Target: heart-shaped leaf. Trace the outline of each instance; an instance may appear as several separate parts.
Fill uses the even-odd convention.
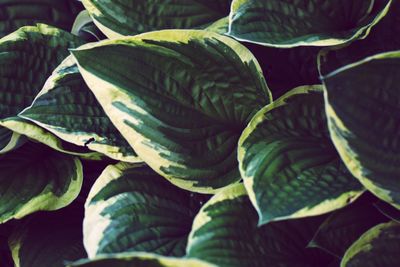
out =
[[[398,125],[400,118],[400,51],[394,51],[373,56],[344,67],[324,77],[323,81],[326,89],[325,94],[325,101],[330,133],[336,148],[350,171],[370,191],[380,198],[400,208],[400,167],[398,163],[400,159],[400,133]]]
[[[360,237],[347,251],[341,263],[341,267],[389,267],[400,266],[400,257],[398,256],[400,251],[400,223],[394,222],[388,222],[376,226],[372,228]]]
[[[359,196],[365,190],[360,184],[350,173],[342,162],[330,139],[326,121],[322,91],[321,86],[306,86],[294,89],[258,112],[244,131],[239,141],[238,157],[242,176],[250,197],[260,216],[260,224],[264,224],[270,221],[311,216],[329,212],[345,206]]]
[[[348,42],[357,38],[362,38],[366,36],[370,28],[377,23],[386,13],[389,8],[391,0],[312,0],[289,0],[285,1],[279,0],[233,0],[230,15],[230,25],[228,34],[237,39],[269,46],[282,47],[292,47],[304,45],[315,46],[325,46],[336,45]]]
[[[30,106],[19,114],[20,117],[30,120],[64,140],[80,146],[85,146],[94,151],[98,151],[114,159],[130,162],[139,162],[140,160],[127,142],[113,125],[105,113],[93,94],[86,85],[72,57],[69,57],[61,63],[46,82],[43,88]]]
[[[174,186],[147,167],[138,167],[134,165],[125,163],[108,166],[94,184],[87,200],[84,223],[84,239],[85,247],[90,258],[101,254],[134,251],[150,252],[170,256],[184,256],[188,235],[190,231],[193,219],[200,207],[192,193],[185,191]]]
[[[101,42],[97,44],[82,47],[72,52],[78,62],[79,68],[86,82],[114,124],[140,157],[152,168],[178,186],[192,191],[203,192],[211,192],[240,180],[236,157],[237,142],[241,132],[255,112],[270,101],[270,95],[259,65],[253,55],[241,44],[227,37],[211,32],[195,30],[164,30],[121,39]],[[110,65],[110,57],[114,61]]]
[[[187,250],[187,256],[201,259],[215,264],[221,267],[293,267],[318,267],[325,266],[333,259],[317,250],[306,248],[315,231],[324,218],[320,216],[296,220],[274,222],[261,227],[257,225],[258,216],[253,208],[242,184],[236,184],[219,192],[206,203],[195,218],[189,238]]]
[[[15,150],[0,156],[0,224],[14,218],[18,219],[37,211],[44,210],[55,210],[66,206],[76,198],[81,188],[82,182],[82,167],[81,163],[78,159],[71,156],[54,151],[43,145],[30,142]]]
[[[107,37],[112,38],[165,29],[183,29],[204,28],[228,15],[231,0],[216,0],[212,1],[206,0],[176,0],[172,2],[167,0],[155,0],[151,1],[143,0],[83,0],[82,2],[94,21]]]

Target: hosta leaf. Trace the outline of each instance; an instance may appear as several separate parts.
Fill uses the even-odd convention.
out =
[[[57,212],[45,213],[39,213],[25,219],[14,229],[9,241],[11,251],[14,259],[15,267],[65,267],[64,263],[87,257],[82,242],[82,213],[71,212],[70,206]]]
[[[361,266],[366,267],[391,267],[400,265],[400,259],[399,255],[400,247],[400,223],[394,222],[388,222],[376,226],[372,228],[360,237],[347,251],[341,263],[341,267],[357,267]]]
[[[15,116],[26,107],[29,106],[36,95],[40,90],[53,69],[68,55],[68,48],[73,48],[83,43],[78,39],[69,33],[46,25],[39,24],[36,26],[29,26],[23,27],[13,33],[6,36],[0,39],[0,122],[9,117]],[[2,150],[8,146],[4,140],[0,144],[0,152],[7,152]],[[9,143],[14,142],[11,139]]]
[[[325,117],[321,86],[307,86],[294,89],[258,112],[244,131],[239,141],[238,159],[241,173],[253,204],[256,208],[260,216],[260,225],[270,221],[309,216],[321,214],[343,207],[359,196],[364,190],[360,183],[350,174],[341,160],[330,140]]]
[[[14,31],[23,26],[30,25],[34,25],[37,23],[43,23],[67,30],[70,30],[75,17],[81,8],[77,1],[65,0],[59,0],[55,1],[51,0],[1,0],[0,23],[0,38]]]
[[[246,45],[254,55],[260,63],[267,81],[268,86],[272,93],[274,99],[276,99],[292,89],[299,86],[319,84],[320,83],[317,65],[317,56],[320,49],[319,47],[298,47],[289,49],[261,46],[256,44],[248,43]]]
[[[326,266],[326,261],[330,260],[312,249],[307,249],[306,246],[323,218],[317,217],[281,222],[274,222],[261,227],[257,226],[257,214],[251,205],[245,189],[242,184],[236,184],[221,191],[211,198],[201,209],[195,218],[189,238],[187,250],[187,256],[201,259],[215,264],[222,267],[226,266],[233,267],[259,267],[299,267]]]
[[[309,247],[317,247],[323,249],[336,256],[341,258],[349,247],[366,231],[372,227],[380,223],[386,222],[389,220],[383,215],[370,203],[361,204],[357,202],[333,213],[322,223],[312,241],[310,242]]]
[[[25,136],[32,140],[42,143],[58,151],[72,155],[78,156],[81,158],[95,160],[101,160],[105,155],[89,150],[87,147],[79,146],[66,142],[60,139],[56,136],[37,125],[31,122],[20,117],[10,117],[1,121],[0,122],[0,126],[5,127],[0,129],[10,130],[13,131],[14,135],[20,135],[23,137],[18,140],[26,140]],[[21,141],[17,144],[20,146]]]
[[[322,78],[326,87],[325,97],[326,109],[330,133],[335,146],[348,168],[363,185],[378,197],[400,208],[400,186],[399,181],[400,171],[399,158],[400,148],[400,132],[397,124],[400,119],[400,89],[399,85],[400,79],[400,51],[380,54],[342,68]]]
[[[384,16],[380,22],[371,29],[371,31],[365,39],[355,41],[350,44],[347,44],[341,47],[329,47],[322,50],[319,56],[319,69],[321,74],[325,75],[337,69],[346,65],[360,60],[368,56],[371,56],[379,53],[396,50],[400,48],[400,1],[396,0],[391,3],[388,13]]]
[[[357,38],[362,38],[367,34],[369,29],[379,21],[387,13],[391,0],[351,0],[353,1],[343,0],[336,1],[330,0],[288,0],[284,1],[278,0],[270,0],[266,1],[258,0],[233,0],[230,16],[230,26],[228,34],[240,40],[256,43],[269,46],[282,47],[293,47],[302,45],[323,46],[336,45],[350,41]]]
[[[270,101],[270,96],[257,61],[247,49],[232,39],[211,32],[195,30],[165,30],[117,40],[106,41],[73,51],[83,77],[113,123],[141,158],[152,168],[175,184],[186,189],[199,192],[212,192],[240,179],[236,157],[237,141],[242,130],[255,112]],[[114,61],[110,65],[110,57]]]
[[[80,37],[85,40],[90,41],[99,41],[106,38],[105,36],[95,25],[87,10],[82,10],[78,15],[75,20],[72,28],[71,33]]]
[[[216,267],[215,265],[208,263],[195,259],[180,258],[166,257],[154,254],[146,253],[134,253],[124,253],[105,255],[99,256],[94,259],[88,259],[82,260],[69,264],[68,267],[107,267],[111,266],[116,267]]]
[[[176,0],[172,2],[167,0],[112,0],[83,0],[82,2],[97,25],[107,37],[112,38],[138,34],[139,33],[165,29],[181,29],[204,28],[229,14],[229,9],[231,0],[216,0],[212,1],[204,0]]]
[[[108,166],[96,181],[92,188],[86,203],[84,226],[84,239],[85,247],[90,258],[100,254],[136,251],[151,252],[168,256],[184,256],[188,235],[190,231],[193,219],[199,208],[190,192],[177,188],[147,167],[139,167],[125,163]]]
[[[140,161],[136,154],[127,142],[113,125],[91,91],[87,87],[72,57],[68,57],[53,73],[47,81],[45,85],[30,107],[21,112],[19,116],[29,120],[49,131],[64,140],[79,146],[86,146],[93,151],[97,151],[117,160],[121,160],[129,162],[136,162]]]
[[[55,210],[63,207],[69,204],[79,193],[82,183],[82,166],[79,160],[71,156],[54,151],[40,144],[31,143],[27,143],[16,150],[0,156],[0,224],[13,218],[21,218],[36,211],[43,210]]]

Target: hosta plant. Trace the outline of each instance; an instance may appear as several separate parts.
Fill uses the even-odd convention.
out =
[[[400,10],[400,0],[220,0],[216,1],[194,0],[81,0],[38,1],[3,0],[0,6],[0,266],[34,267],[171,266],[304,267],[400,267]]]

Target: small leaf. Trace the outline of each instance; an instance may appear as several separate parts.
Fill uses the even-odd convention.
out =
[[[163,29],[183,29],[204,28],[229,14],[229,9],[231,0],[216,0],[212,1],[206,0],[176,0],[172,2],[165,0],[155,0],[151,1],[139,0],[111,0],[83,0],[82,2],[96,24],[108,38],[115,38]]]
[[[305,217],[322,214],[343,207],[358,197],[364,190],[360,183],[350,174],[337,153],[330,139],[326,123],[321,86],[306,86],[294,89],[271,104],[266,106],[257,113],[244,131],[239,141],[238,159],[241,173],[253,204],[256,208],[260,216],[260,225],[276,220]]]
[[[270,101],[270,95],[259,65],[253,55],[243,46],[230,38],[210,32],[195,30],[164,30],[116,40],[104,41],[97,44],[82,47],[72,52],[78,63],[79,68],[86,82],[114,124],[140,157],[153,169],[178,186],[196,192],[211,193],[240,179],[236,156],[237,141],[242,130],[256,111]]]
[[[183,267],[216,267],[215,265],[196,259],[166,257],[164,257],[156,254],[131,252],[132,253],[127,253],[111,254],[99,256],[94,259],[86,259],[75,262],[67,265],[67,267],[111,267],[109,266],[118,267]]]
[[[82,242],[82,214],[75,206],[77,205],[72,205],[67,208],[56,212],[46,213],[39,213],[27,218],[22,221],[18,222],[18,226],[14,229],[9,241],[14,261],[16,267],[65,267],[64,263],[73,261],[87,257]]]
[[[94,151],[100,152],[114,159],[130,162],[139,162],[141,161],[127,142],[113,125],[96,99],[85,83],[72,57],[69,57],[61,63],[46,82],[43,88],[36,97],[31,106],[22,111],[19,116],[29,120],[49,131],[60,138],[66,141],[79,146],[85,146]]]
[[[40,90],[53,69],[68,55],[68,48],[74,48],[84,43],[70,33],[42,24],[35,26],[26,26],[0,39],[0,122],[10,117],[15,116],[26,107],[29,106],[36,95]],[[9,145],[16,142],[9,133],[10,139],[7,143],[4,139],[1,143],[0,152],[6,152]]]
[[[398,256],[400,251],[400,224],[396,222],[388,222],[376,226],[372,228],[360,237],[347,251],[341,263],[341,267],[389,267],[400,266],[400,257]]]
[[[313,217],[304,219],[274,222],[264,226],[257,226],[257,214],[251,205],[245,189],[242,184],[236,184],[219,192],[204,205],[194,220],[187,247],[187,256],[201,259],[215,264],[221,267],[293,267],[318,267],[325,266],[333,259],[317,250],[305,248],[307,244],[324,217]]]
[[[376,55],[344,67],[324,77],[326,110],[331,137],[335,146],[347,167],[358,180],[369,190],[378,197],[400,209],[400,167],[398,163],[400,158],[400,133],[398,125],[400,118],[400,50]]]
[[[35,25],[38,23],[42,23],[54,26],[68,31],[70,30],[75,17],[78,14],[81,7],[76,1],[66,0],[55,0],[57,1],[41,0],[30,1],[24,0],[1,0],[0,27],[0,38],[14,31],[23,26],[31,25]]]
[[[30,143],[26,143],[25,145],[11,152],[0,156],[0,198],[0,224],[14,218],[18,219],[37,211],[44,210],[56,210],[66,206],[76,198],[81,188],[82,182],[82,167],[81,163],[78,159],[71,156],[54,151],[40,144]]]
[[[370,203],[358,203],[358,201],[344,208],[333,213],[322,223],[308,247],[315,247],[323,249],[332,254],[340,258],[342,258],[348,248],[366,231],[372,227],[380,223],[387,222],[388,218],[383,215]]]
[[[377,23],[385,15],[389,8],[391,0],[354,0],[350,1],[346,0],[302,0],[304,1],[292,0],[285,1],[277,0],[270,0],[266,1],[258,0],[233,0],[230,15],[230,25],[228,35],[243,41],[247,41],[264,45],[278,47],[293,47],[305,45],[312,46],[330,46],[345,43],[358,38],[362,38],[366,36],[370,28]]]
[[[184,256],[188,235],[190,231],[193,219],[199,208],[199,204],[194,203],[192,193],[180,189],[172,185],[147,167],[138,167],[132,164],[121,163],[108,166],[96,181],[92,188],[86,203],[84,226],[84,239],[85,247],[90,258],[101,254],[125,252],[131,251],[150,252],[168,256]]]

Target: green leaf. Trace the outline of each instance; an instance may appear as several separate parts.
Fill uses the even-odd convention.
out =
[[[74,200],[80,191],[82,183],[82,167],[81,163],[78,159],[71,156],[54,151],[40,144],[30,143],[26,143],[25,145],[11,152],[0,156],[0,223],[3,223],[13,218],[19,219],[27,215],[40,210],[55,210],[66,206]]]
[[[346,205],[358,197],[364,190],[360,183],[350,174],[341,160],[330,140],[326,122],[321,86],[307,86],[296,88],[262,109],[255,115],[243,133],[239,141],[238,157],[241,173],[252,202],[260,215],[260,224],[264,224],[270,221],[311,216],[329,212],[342,207]]]
[[[26,26],[0,39],[0,122],[10,117],[15,116],[26,107],[29,106],[36,95],[40,90],[53,69],[68,55],[68,48],[75,48],[83,43],[74,36],[68,33],[46,25],[39,24],[36,26]],[[14,148],[13,144],[18,143],[9,132],[9,141],[3,140],[0,144],[0,153]],[[6,147],[11,145],[11,149]],[[2,132],[6,132],[3,128]]]
[[[82,10],[78,15],[75,20],[72,28],[71,33],[80,37],[85,40],[90,41],[99,41],[105,39],[106,39],[106,37],[95,25],[87,10]]]
[[[125,163],[108,166],[96,181],[91,190],[85,206],[84,233],[84,239],[85,247],[90,258],[101,254],[125,252],[131,251],[150,252],[168,256],[184,256],[188,235],[190,231],[193,219],[199,208],[190,192],[182,190],[172,185],[149,168],[144,166],[140,167]]]
[[[378,54],[342,68],[324,77],[326,110],[331,137],[340,155],[348,168],[357,179],[369,190],[378,197],[400,208],[400,186],[399,182],[400,172],[399,158],[400,150],[400,132],[398,128],[398,122],[400,118],[400,96],[399,92],[400,74],[400,51]]]
[[[91,91],[87,87],[72,57],[69,57],[61,63],[46,82],[43,88],[36,97],[31,106],[21,112],[19,116],[29,120],[49,131],[60,138],[66,141],[79,146],[85,146],[94,151],[100,152],[114,159],[130,162],[139,162],[141,161],[131,147],[114,126],[109,119]]]
[[[389,11],[378,24],[373,27],[368,35],[365,39],[357,40],[349,44],[344,45],[340,47],[328,47],[323,49],[319,55],[318,60],[320,73],[325,75],[337,69],[346,65],[360,60],[368,56],[371,56],[379,53],[396,50],[400,49],[400,1],[395,0],[391,3]]]
[[[388,218],[383,215],[370,203],[359,203],[358,201],[342,209],[334,212],[322,223],[314,237],[308,246],[313,247],[320,248],[340,258],[342,258],[348,248],[366,231],[372,227],[380,223],[387,222]]]
[[[225,17],[229,14],[229,9],[231,0],[216,0],[212,1],[206,0],[176,0],[172,2],[168,0],[154,0],[150,1],[146,0],[111,0],[83,0],[82,2],[96,24],[108,38],[116,38],[124,36],[165,29],[183,29],[204,28],[218,20]]]
[[[13,131],[13,134],[22,137],[17,145],[18,148],[21,145],[28,139],[23,137],[29,137],[29,139],[42,143],[58,151],[68,154],[78,156],[84,159],[97,160],[102,160],[104,157],[104,155],[97,152],[91,151],[86,147],[78,146],[64,141],[60,139],[56,136],[37,125],[31,122],[20,117],[10,117],[1,121],[0,122],[0,126],[5,127],[0,129],[10,130]]]
[[[195,30],[164,30],[116,40],[106,41],[82,47],[72,52],[77,60],[81,74],[113,123],[141,158],[152,168],[178,186],[192,191],[209,193],[240,180],[236,157],[237,142],[241,132],[255,112],[270,101],[270,95],[258,63],[252,54],[241,44],[227,37],[210,32]],[[114,59],[110,65],[110,58]]]
[[[396,222],[389,222],[378,225],[372,228],[360,237],[347,251],[341,263],[341,267],[357,267],[361,266],[366,267],[391,267],[400,265],[400,260],[399,256],[400,248],[400,224]]]
[[[15,267],[65,267],[64,263],[73,261],[87,257],[82,242],[82,212],[77,212],[75,207],[69,207],[56,212],[46,213],[39,213],[29,217],[18,223],[18,225],[13,231],[9,241],[10,247],[15,265]]]
[[[355,0],[351,1],[345,0],[305,0],[301,1],[295,0],[289,0],[285,1],[277,0],[270,0],[266,1],[258,0],[233,0],[230,15],[230,25],[228,35],[240,40],[256,43],[267,46],[282,47],[293,47],[305,45],[314,46],[330,46],[345,43],[358,38],[363,38],[367,35],[370,28],[377,23],[388,11],[391,0]]]
[[[65,0],[59,0],[55,1],[51,0],[37,0],[33,1],[29,0],[1,0],[0,27],[0,38],[14,31],[23,26],[30,25],[34,25],[37,23],[42,23],[54,26],[66,30],[70,30],[75,17],[79,13],[80,6],[77,1]]]
[[[126,253],[112,254],[99,256],[94,259],[88,259],[77,261],[66,266],[69,267],[107,267],[111,266],[116,267],[216,267],[215,265],[208,263],[202,261],[197,259],[177,258],[160,256],[155,254],[131,252],[132,253]]]
[[[211,198],[201,209],[195,218],[189,238],[187,250],[187,256],[201,259],[215,264],[222,267],[265,267],[316,267],[326,266],[331,259],[313,249],[307,249],[306,246],[312,237],[323,217],[313,217],[304,219],[274,222],[264,226],[257,226],[257,214],[253,208],[242,184],[236,184],[221,191]]]

